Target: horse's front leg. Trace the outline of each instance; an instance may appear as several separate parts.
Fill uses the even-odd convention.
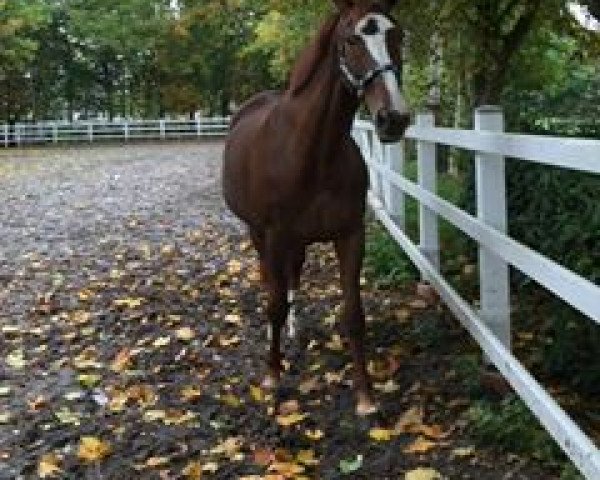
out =
[[[270,324],[270,347],[268,365],[268,372],[263,382],[264,388],[275,388],[279,380],[282,364],[280,345],[281,339],[281,331],[287,317],[289,309],[285,259],[285,244],[273,238],[268,238],[263,257],[263,267],[266,271],[264,279],[268,294],[267,316]]]
[[[360,292],[360,275],[363,259],[365,238],[364,229],[362,228],[343,238],[336,240],[335,246],[340,266],[341,285],[343,292],[343,326],[347,335],[354,366],[355,380],[354,384],[357,396],[356,413],[363,416],[375,413],[379,407],[373,402],[371,394],[371,384],[366,365],[364,343],[366,331],[364,314]]]

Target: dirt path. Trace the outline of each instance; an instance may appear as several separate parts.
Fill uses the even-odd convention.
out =
[[[357,420],[353,413],[348,359],[336,334],[340,295],[335,280],[335,259],[329,247],[313,247],[299,302],[300,338],[285,343],[289,369],[278,395],[286,414],[273,415],[274,399],[258,387],[263,370],[265,335],[255,258],[238,224],[225,210],[219,194],[220,144],[166,144],[0,153],[0,479],[58,478],[73,479],[158,479],[201,478],[229,479],[344,478],[397,479],[418,468],[426,479],[552,479],[557,477],[526,459],[476,447],[468,435],[463,413],[469,404],[452,366],[454,352],[469,343],[464,334],[442,309],[427,309],[408,294],[366,289],[365,296],[369,320],[369,346],[383,412],[377,420]]]

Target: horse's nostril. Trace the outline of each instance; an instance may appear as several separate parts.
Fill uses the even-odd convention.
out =
[[[386,109],[382,109],[377,112],[376,119],[376,126],[381,129],[385,129],[389,128],[391,122],[390,121],[391,116],[390,115],[390,111]]]

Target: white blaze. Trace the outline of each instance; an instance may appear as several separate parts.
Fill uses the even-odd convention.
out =
[[[357,24],[355,28],[355,33],[362,38],[370,54],[379,67],[393,63],[388,51],[386,39],[386,32],[395,26],[385,15],[370,13],[361,19]],[[391,71],[385,71],[382,76],[390,97],[392,109],[398,112],[407,112],[408,109],[400,91],[395,73]],[[374,21],[377,25],[377,32],[373,34],[365,34],[363,30],[368,23]]]

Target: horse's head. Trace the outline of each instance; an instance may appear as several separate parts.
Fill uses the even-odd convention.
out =
[[[402,67],[402,56],[401,51],[402,33],[389,14],[396,2],[392,0],[334,0],[340,11],[340,20],[338,24],[337,35],[339,64],[345,82],[359,97],[364,99],[374,119],[378,135],[383,142],[394,142],[401,138],[410,123],[410,115],[399,86],[398,77]]]

